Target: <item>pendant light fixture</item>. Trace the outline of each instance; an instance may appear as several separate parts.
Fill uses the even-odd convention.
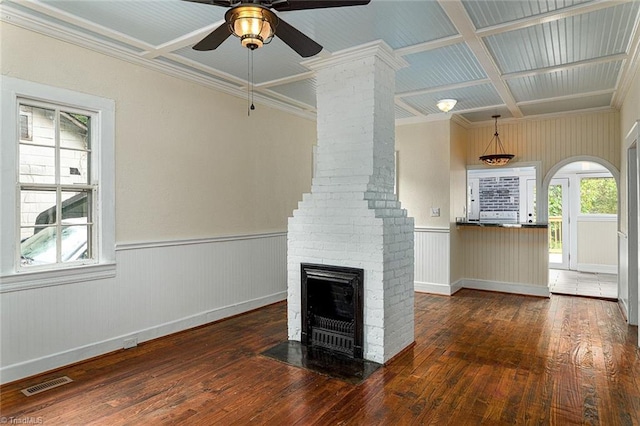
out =
[[[493,115],[492,117],[495,121],[495,130],[494,135],[484,152],[479,158],[482,162],[488,165],[493,166],[502,166],[507,164],[515,155],[506,153],[503,146],[499,136],[497,125],[497,121],[500,115]],[[494,154],[487,154],[487,151],[489,151],[492,145],[495,145]]]

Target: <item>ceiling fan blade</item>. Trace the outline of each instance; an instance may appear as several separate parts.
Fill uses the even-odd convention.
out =
[[[322,46],[280,18],[276,30],[275,35],[279,37],[284,42],[301,56],[306,57],[314,56],[322,50]]]
[[[225,7],[231,7],[231,0],[182,0],[185,1],[197,3],[220,6]]]
[[[214,50],[232,34],[230,27],[227,23],[224,23],[221,25],[195,45],[193,47],[194,50],[203,51],[207,51]]]
[[[275,0],[272,4],[272,8],[278,11],[287,11],[311,9],[326,8],[353,6],[366,5],[370,3],[370,0],[285,0],[281,2]]]

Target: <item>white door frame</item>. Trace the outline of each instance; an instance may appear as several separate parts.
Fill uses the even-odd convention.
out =
[[[640,308],[639,289],[640,259],[639,238],[640,220],[640,184],[638,174],[640,170],[640,159],[638,151],[640,147],[640,121],[636,121],[631,130],[626,138],[627,160],[627,232],[626,237],[627,249],[627,265],[626,272],[628,295],[628,309],[627,316],[629,324],[634,325],[638,325]],[[639,341],[638,345],[640,346],[640,328],[638,334]],[[625,236],[621,231],[621,237]],[[624,262],[625,258],[620,261]]]

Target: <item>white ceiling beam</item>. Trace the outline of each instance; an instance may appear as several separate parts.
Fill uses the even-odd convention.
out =
[[[300,81],[314,78],[316,72],[310,71],[290,76],[268,81],[258,84],[253,86],[260,89],[267,88],[280,85],[288,84]]]
[[[491,80],[487,78],[482,79],[474,80],[458,83],[434,87],[427,89],[423,89],[403,92],[395,95],[396,99],[400,98],[420,95],[454,90],[476,86],[484,84],[491,83]]]
[[[597,0],[587,3],[582,3],[558,10],[555,10],[531,17],[523,18],[513,21],[484,28],[476,30],[476,35],[480,37],[486,37],[500,33],[517,30],[529,27],[563,19],[612,7],[618,4],[628,3],[635,0]]]
[[[191,46],[197,43],[225,22],[223,19],[212,24],[194,31],[155,47],[143,53],[141,56],[147,59],[152,59],[183,48],[187,46]]]
[[[591,59],[555,66],[536,69],[503,74],[502,77],[505,80],[547,74],[569,70],[597,64],[619,61],[629,58],[627,54],[619,54]]]
[[[439,39],[425,42],[397,49],[393,52],[398,56],[404,56],[419,53],[465,42],[461,35],[455,35],[453,36],[446,37]]]
[[[488,77],[501,98],[513,116],[519,118],[524,116],[518,107],[508,87],[501,77],[500,70],[487,50],[485,45],[480,37],[476,34],[476,30],[464,6],[460,0],[438,0],[439,4],[448,16],[452,23],[465,40],[465,42],[485,71]]]
[[[554,97],[548,98],[544,98],[532,100],[518,102],[518,106],[525,106],[546,103],[577,99],[594,96],[597,96],[614,93],[614,89],[605,89],[603,90],[587,92],[583,92],[575,94]]]
[[[631,36],[628,52],[628,58],[625,62],[620,73],[616,91],[612,99],[611,105],[615,108],[620,109],[631,85],[636,71],[640,65],[640,19],[637,19]]]
[[[405,110],[419,117],[423,116],[427,115],[423,112],[411,106],[402,100],[398,98],[395,99],[395,104]]]

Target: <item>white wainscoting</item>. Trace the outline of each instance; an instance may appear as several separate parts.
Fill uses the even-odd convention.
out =
[[[454,293],[460,288],[450,285],[450,232],[448,228],[438,228],[416,227],[414,240],[415,260],[415,291],[437,294],[449,295]]]
[[[267,234],[210,239],[119,245],[116,252],[117,277],[84,282],[7,292],[0,295],[2,345],[1,352],[0,383],[6,383],[123,348],[124,340],[134,338],[141,342],[204,324],[286,299],[287,285],[286,272],[286,233]]]

